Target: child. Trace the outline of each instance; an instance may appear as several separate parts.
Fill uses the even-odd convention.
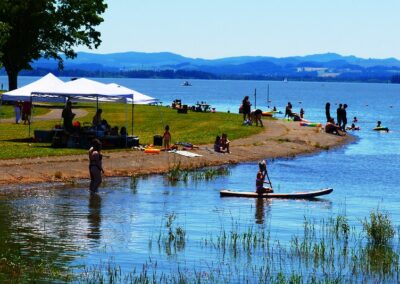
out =
[[[267,169],[266,161],[264,160],[260,162],[259,163],[259,170],[256,177],[256,192],[259,194],[267,193],[271,193],[273,192],[272,188],[266,188],[264,187],[264,183],[268,183],[269,182],[265,182],[265,178]]]
[[[169,148],[170,150],[171,133],[170,135],[169,129],[169,125],[166,125],[165,127],[165,131],[163,135],[163,139],[164,149],[168,150]]]

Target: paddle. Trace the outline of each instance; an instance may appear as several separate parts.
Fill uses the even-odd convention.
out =
[[[272,184],[268,174],[267,168],[267,164],[265,167],[265,173],[267,178],[270,185],[270,188],[273,190]]]

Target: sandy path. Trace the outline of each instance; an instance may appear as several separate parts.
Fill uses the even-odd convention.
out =
[[[51,109],[47,114],[36,116],[33,117],[32,122],[36,121],[55,120],[59,119],[61,120],[62,109]],[[87,115],[88,113],[86,110],[77,108],[78,109],[73,109],[73,111],[76,115],[75,118],[83,117]],[[15,118],[8,118],[6,119],[1,119],[1,122],[15,122]]]
[[[201,145],[198,149],[191,151],[203,156],[194,158],[190,158],[172,153],[164,152],[157,154],[146,154],[142,151],[128,149],[130,150],[119,152],[111,152],[103,151],[104,156],[103,165],[107,176],[126,176],[148,174],[165,173],[172,167],[180,162],[182,168],[195,168],[226,164],[233,164],[267,158],[290,157],[300,154],[316,152],[345,144],[353,140],[352,136],[339,137],[321,132],[317,132],[316,128],[302,127],[296,122],[287,122],[279,121],[264,121],[265,129],[262,133],[246,138],[236,140],[231,142],[231,154],[223,154],[212,152],[213,145]],[[43,182],[68,182],[75,179],[88,179],[88,160],[87,155],[73,155],[75,156],[49,157],[26,159],[0,160],[0,184],[3,188],[13,184],[23,184]]]

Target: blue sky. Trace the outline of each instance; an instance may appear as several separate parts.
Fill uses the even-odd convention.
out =
[[[400,58],[400,0],[246,0],[105,0],[109,7],[104,16],[105,21],[98,28],[102,34],[102,45],[97,49],[90,52],[106,53],[132,51],[151,52],[168,51],[191,57],[210,58],[251,55],[274,56],[279,57],[334,52],[344,55],[354,55],[365,58],[384,58],[393,57]],[[88,51],[84,48],[78,48],[79,51]]]

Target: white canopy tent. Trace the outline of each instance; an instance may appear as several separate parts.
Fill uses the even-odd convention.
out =
[[[48,74],[41,78],[29,84],[17,89],[7,92],[2,95],[2,101],[26,101],[30,100],[31,94],[38,91],[44,92],[48,92],[65,84],[62,80],[59,79],[51,73]],[[42,101],[47,102],[51,99],[43,97],[38,99],[38,101]],[[62,98],[58,97],[50,101],[54,102],[62,101]]]
[[[24,100],[32,100],[34,96],[35,101],[48,102],[64,102],[68,99],[75,101],[96,101],[97,107],[98,109],[98,102],[123,102],[132,105],[132,135],[133,133],[133,108],[134,104],[147,104],[156,102],[158,100],[125,87],[114,84],[104,84],[90,79],[82,78],[65,83],[50,73],[39,80],[15,90],[3,94],[3,100],[11,101]]]
[[[154,98],[143,94],[139,92],[114,83],[111,83],[107,85],[120,89],[119,90],[128,92],[133,94],[133,100],[133,104],[149,104],[157,102],[159,100]],[[127,103],[132,104],[132,99],[128,97],[127,102]]]

